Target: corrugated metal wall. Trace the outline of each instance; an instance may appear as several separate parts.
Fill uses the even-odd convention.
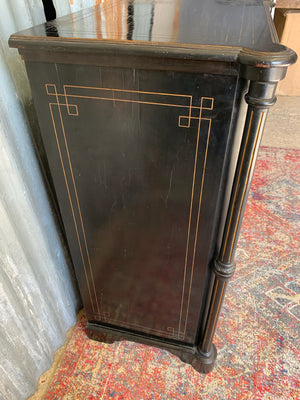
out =
[[[65,333],[76,321],[76,313],[79,303],[69,262],[49,203],[30,134],[37,129],[29,87],[23,63],[15,49],[9,49],[7,43],[10,34],[45,21],[41,0],[1,0],[0,32],[0,225],[0,400],[22,400],[30,396],[36,389],[39,376],[52,365],[54,352],[65,342]],[[58,17],[94,3],[87,1],[57,0],[55,4]]]

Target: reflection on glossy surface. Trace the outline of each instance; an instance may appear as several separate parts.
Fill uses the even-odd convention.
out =
[[[45,23],[45,28],[46,36],[49,37],[59,37],[58,29],[57,29],[55,25],[52,24],[54,23],[47,23],[49,22]]]
[[[138,0],[134,1],[122,0],[105,0],[101,4],[50,22],[58,32],[60,37],[69,38],[93,39],[111,41],[157,42],[166,43],[213,45],[234,46],[252,48],[258,50],[280,50],[275,43],[277,39],[275,31],[271,29],[269,12],[263,2],[258,0],[238,0],[234,1],[224,0],[192,0],[188,1],[172,0]],[[43,25],[21,32],[25,36],[45,36],[45,29]]]

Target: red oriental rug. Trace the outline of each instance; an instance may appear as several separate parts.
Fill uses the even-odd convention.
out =
[[[219,352],[215,368],[209,375],[202,375],[166,351],[129,342],[120,342],[109,345],[89,340],[84,332],[85,318],[82,314],[67,348],[62,361],[56,372],[44,399],[83,400],[105,399],[128,400],[222,399],[235,400],[257,399],[270,400],[300,399],[299,325],[300,315],[299,249],[300,173],[300,151],[269,148],[261,148],[245,215],[236,258],[237,270],[230,284],[218,324],[215,342]]]

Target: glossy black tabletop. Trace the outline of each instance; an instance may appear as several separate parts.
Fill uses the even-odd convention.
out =
[[[220,58],[239,53],[243,48],[251,51],[271,53],[275,55],[286,53],[286,48],[278,44],[277,36],[271,18],[269,10],[269,2],[260,0],[110,0],[105,0],[101,4],[35,27],[26,30],[11,36],[10,45],[17,47],[21,45],[45,44],[59,46],[70,43],[74,46],[100,46],[114,45],[118,47],[126,45],[135,48],[145,47],[148,52],[162,51],[166,56],[169,51],[180,48],[184,57],[184,49],[193,49],[194,54],[198,51],[215,52],[219,54]]]

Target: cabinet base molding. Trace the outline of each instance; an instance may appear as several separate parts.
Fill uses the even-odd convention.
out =
[[[191,365],[198,372],[206,374],[212,371],[217,355],[217,351],[215,345],[213,344],[209,353],[203,353],[195,346],[186,346],[181,343],[171,342],[156,338],[150,335],[148,336],[139,334],[135,332],[127,330],[117,329],[113,327],[106,326],[91,322],[87,322],[86,327],[86,332],[89,338],[95,340],[110,344],[119,341],[129,341],[143,344],[159,348],[167,351],[178,357],[182,361]]]

